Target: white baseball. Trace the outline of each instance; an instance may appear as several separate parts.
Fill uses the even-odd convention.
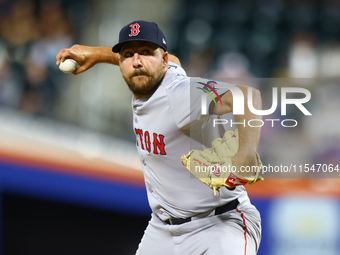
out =
[[[67,73],[71,73],[77,68],[78,64],[75,60],[71,59],[66,59],[65,61],[60,63],[59,68],[62,72]]]

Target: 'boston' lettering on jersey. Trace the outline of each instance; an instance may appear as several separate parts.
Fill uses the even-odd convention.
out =
[[[164,135],[153,133],[150,138],[150,134],[147,130],[144,133],[142,129],[136,129],[135,127],[135,131],[137,138],[137,146],[144,150],[146,149],[148,152],[152,152],[151,151],[155,154],[166,155],[165,148],[164,139]],[[152,146],[154,148],[151,148],[151,144]],[[152,143],[151,141],[152,138]]]

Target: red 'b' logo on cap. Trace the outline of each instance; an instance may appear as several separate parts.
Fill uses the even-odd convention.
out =
[[[132,24],[130,26],[131,30],[131,34],[130,32],[129,37],[133,36],[137,36],[140,32],[139,27],[140,29],[140,25],[137,23]]]

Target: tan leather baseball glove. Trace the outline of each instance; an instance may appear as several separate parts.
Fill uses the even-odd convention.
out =
[[[202,150],[191,150],[187,155],[182,155],[181,160],[182,164],[196,177],[204,183],[214,190],[214,194],[216,195],[216,189],[218,192],[220,187],[225,186],[230,189],[240,185],[251,184],[264,179],[259,174],[262,168],[262,163],[257,152],[257,166],[249,167],[238,171],[232,164],[232,158],[237,152],[239,147],[238,130],[233,131],[227,131],[222,138],[215,139],[212,143],[212,147]],[[247,170],[247,176],[249,176],[250,170],[253,174],[252,177],[244,177]]]

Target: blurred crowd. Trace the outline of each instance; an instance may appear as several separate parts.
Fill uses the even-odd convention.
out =
[[[284,77],[288,76],[310,78],[322,75],[338,75],[337,69],[333,65],[339,63],[340,11],[340,2],[335,0],[315,1],[304,0],[300,1],[292,0],[254,0],[226,1],[214,0],[209,1],[199,0],[187,0],[180,3],[179,11],[173,17],[172,23],[177,24],[173,34],[175,45],[174,49],[189,68],[189,75],[208,75],[218,69],[227,75],[247,71],[256,77]],[[236,66],[231,65],[236,61]]]
[[[61,1],[14,0],[12,1],[0,1],[0,107],[9,107],[33,115],[54,117],[58,101],[60,90],[61,77],[62,73],[58,69],[55,63],[55,58],[56,54],[60,49],[71,46],[74,42],[77,36],[75,29],[75,25],[69,18],[69,12],[73,10],[71,5],[66,5]]]

